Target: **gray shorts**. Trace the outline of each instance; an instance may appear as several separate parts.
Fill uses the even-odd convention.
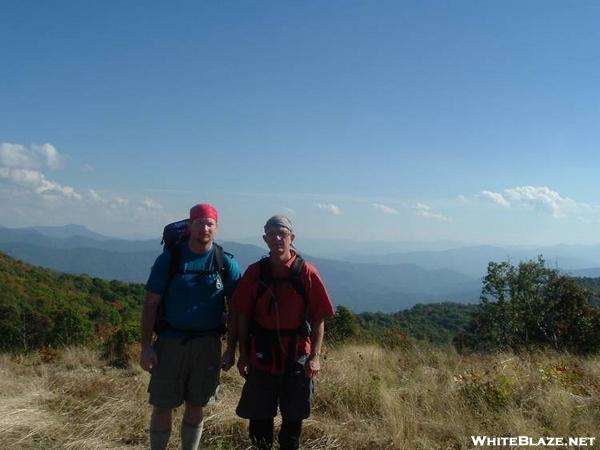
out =
[[[238,416],[248,419],[267,419],[276,417],[278,406],[283,418],[289,420],[301,420],[310,417],[312,396],[314,391],[313,379],[306,378],[301,370],[293,374],[279,375],[274,375],[249,367],[248,375],[244,384],[241,397],[236,412]]]
[[[184,401],[192,405],[205,406],[214,394],[219,383],[221,351],[221,341],[217,335],[207,335],[191,339],[184,343],[182,338],[159,338],[155,345],[158,362],[152,370],[148,388],[149,396],[149,403],[154,406],[164,408],[174,408],[181,405]]]

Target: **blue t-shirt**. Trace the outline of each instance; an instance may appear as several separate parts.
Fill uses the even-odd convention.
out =
[[[192,252],[187,243],[181,243],[181,263],[178,272],[173,278],[165,293],[171,256],[170,251],[166,250],[156,259],[145,287],[147,291],[161,295],[165,310],[165,317],[170,326],[177,330],[196,331],[212,330],[218,327],[221,323],[224,310],[224,296],[230,299],[241,275],[237,262],[228,254],[224,254],[224,263],[226,270],[226,279],[222,280],[220,275],[217,271],[214,248],[205,253],[199,254]],[[163,334],[176,336],[182,334],[172,329],[168,329]],[[195,272],[212,272],[207,274],[200,274]]]

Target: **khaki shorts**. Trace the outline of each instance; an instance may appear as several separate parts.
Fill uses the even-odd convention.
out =
[[[221,351],[221,341],[217,335],[207,335],[191,339],[184,343],[182,338],[160,338],[155,344],[155,349],[158,361],[157,365],[152,369],[150,382],[148,387],[149,397],[149,403],[154,406],[164,408],[174,408],[181,405],[184,401],[192,405],[205,406],[218,387],[219,382]]]

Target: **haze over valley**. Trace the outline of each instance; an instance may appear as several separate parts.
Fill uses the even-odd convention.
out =
[[[329,240],[329,247],[320,253],[315,241],[305,240],[307,251],[303,250],[303,241],[298,239],[299,251],[319,269],[336,304],[342,304],[356,312],[371,311],[393,312],[409,308],[418,303],[452,302],[465,303],[478,303],[481,286],[481,278],[485,273],[489,261],[509,261],[513,263],[543,255],[549,264],[578,276],[600,276],[600,246],[505,247],[485,246],[462,246],[458,243],[390,243],[389,248],[409,248],[413,251],[385,253],[383,243],[375,242],[371,247],[366,243]],[[145,283],[153,261],[161,251],[160,239],[144,240],[129,240],[108,237],[78,225],[67,225],[59,227],[0,228],[0,250],[16,258],[32,264],[67,273],[84,273],[94,277],[140,283]],[[266,247],[232,241],[221,241],[224,248],[235,256],[242,269],[267,254]],[[339,258],[335,258],[332,249],[337,244],[342,250]],[[460,245],[454,248],[444,248],[455,244]],[[419,247],[427,250],[416,251]]]

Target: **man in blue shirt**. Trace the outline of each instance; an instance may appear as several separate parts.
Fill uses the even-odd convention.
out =
[[[142,335],[141,366],[152,374],[148,389],[150,403],[153,407],[150,425],[150,450],[166,450],[171,431],[172,410],[185,402],[185,409],[181,429],[182,450],[197,450],[200,441],[203,422],[203,408],[214,394],[219,382],[220,367],[228,369],[233,363],[236,341],[235,326],[230,326],[226,350],[221,359],[221,343],[219,333],[226,299],[230,298],[241,275],[238,264],[231,255],[224,253],[222,274],[217,269],[214,240],[218,227],[218,212],[211,204],[199,204],[190,209],[189,240],[178,244],[179,267],[169,282],[169,270],[174,251],[166,250],[156,259],[147,283],[141,326]],[[161,301],[166,326],[153,342],[153,331],[158,308]]]

